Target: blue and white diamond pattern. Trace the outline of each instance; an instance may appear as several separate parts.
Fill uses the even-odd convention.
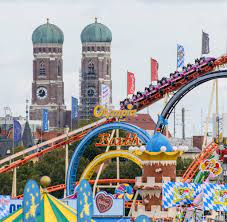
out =
[[[220,190],[227,192],[227,185],[222,185],[214,184],[204,183],[204,187],[203,189],[204,194],[203,196],[204,210],[209,210],[222,211],[227,212],[227,198],[224,199],[226,200],[220,201],[218,204],[215,200],[215,198],[219,200],[220,200],[221,197],[215,193]]]
[[[202,190],[202,186],[199,184],[192,183],[174,182],[168,182],[163,184],[162,195],[162,207],[164,208],[168,208],[178,206],[185,204],[189,204],[193,202],[193,200]],[[184,193],[177,201],[175,191],[179,189],[184,189],[188,190],[191,194],[190,195],[194,198],[189,199],[186,197],[188,197],[186,194],[184,199]],[[175,197],[173,196],[175,195]]]

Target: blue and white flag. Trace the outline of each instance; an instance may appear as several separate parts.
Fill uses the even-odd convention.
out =
[[[102,84],[101,85],[101,100],[102,106],[104,106],[109,105],[110,101],[110,87],[108,85]]]
[[[42,130],[43,132],[47,132],[49,130],[48,123],[48,109],[43,109],[42,112]]]
[[[185,57],[184,47],[181,45],[177,44],[177,68],[183,67],[184,65],[184,55]]]
[[[13,139],[15,143],[16,141],[16,143],[20,141],[21,139],[22,130],[21,125],[19,122],[20,121],[14,120],[13,121]]]
[[[163,184],[162,195],[162,207],[165,208],[169,208],[178,206],[186,204],[191,204],[197,195],[202,192],[202,186],[199,184],[192,183],[174,182],[168,182]]]
[[[72,120],[77,118],[78,116],[78,99],[74,97],[72,97],[71,100],[71,107],[72,105],[71,110],[71,116]]]
[[[203,185],[203,194],[204,192],[203,198],[204,210],[210,210],[227,212],[227,185],[222,185],[205,183]]]

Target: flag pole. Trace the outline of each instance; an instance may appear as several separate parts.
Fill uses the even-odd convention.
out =
[[[72,130],[72,95],[71,98],[71,124],[70,122],[71,126],[71,132]]]
[[[127,71],[127,76],[126,81],[127,85],[126,89],[127,91],[126,92],[126,96],[128,99],[128,69]]]

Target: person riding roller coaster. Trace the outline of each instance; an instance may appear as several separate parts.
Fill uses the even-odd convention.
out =
[[[169,78],[165,77],[162,77],[161,80],[157,80],[157,85],[150,84],[149,87],[145,87],[145,89],[143,93],[142,94],[139,90],[136,94],[133,94],[132,99],[128,99],[128,98],[123,101],[120,102],[120,105],[121,109],[127,109],[127,106],[130,102],[135,108],[138,103],[147,98],[150,98],[151,95],[157,92],[163,94],[166,86],[167,88],[169,84],[173,86],[174,86],[183,78],[187,80],[189,80],[189,75],[196,71],[199,73],[201,72],[201,68],[205,65],[211,65],[214,59],[215,58],[209,58],[201,57],[199,60],[198,57],[195,61],[195,65],[190,64],[190,63],[183,67],[181,72],[180,73],[177,69],[174,73],[170,73]]]

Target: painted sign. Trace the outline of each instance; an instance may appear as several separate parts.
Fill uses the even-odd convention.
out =
[[[221,174],[222,172],[222,168],[220,164],[217,160],[213,159],[208,159],[201,163],[200,168],[200,170],[204,172],[205,171],[209,172],[215,177]]]
[[[20,207],[21,209],[22,204],[22,200],[14,199],[10,199],[10,196],[6,195],[0,195],[0,219],[1,219],[7,216],[13,212],[19,209]]]
[[[94,199],[94,206],[93,204],[94,210],[94,216],[124,216],[124,200],[122,199],[115,199],[113,195],[108,193],[104,191],[101,191],[97,193]]]
[[[104,213],[108,211],[112,208],[113,204],[113,201],[114,199],[112,195],[105,192],[100,192],[96,195],[95,199],[96,205],[97,208],[100,213]]]
[[[135,116],[137,111],[136,109],[131,109],[133,108],[131,104],[129,104],[127,110],[110,110],[100,105],[97,105],[94,109],[94,116],[98,118],[103,117],[109,118],[110,117],[115,117],[120,118],[130,116]]]
[[[99,140],[98,141],[95,145],[97,147],[114,146],[140,146],[142,145],[139,139],[136,134],[130,134],[132,133],[127,134],[126,138],[118,137],[112,138],[111,140],[111,134],[105,133],[103,133],[98,135]]]

